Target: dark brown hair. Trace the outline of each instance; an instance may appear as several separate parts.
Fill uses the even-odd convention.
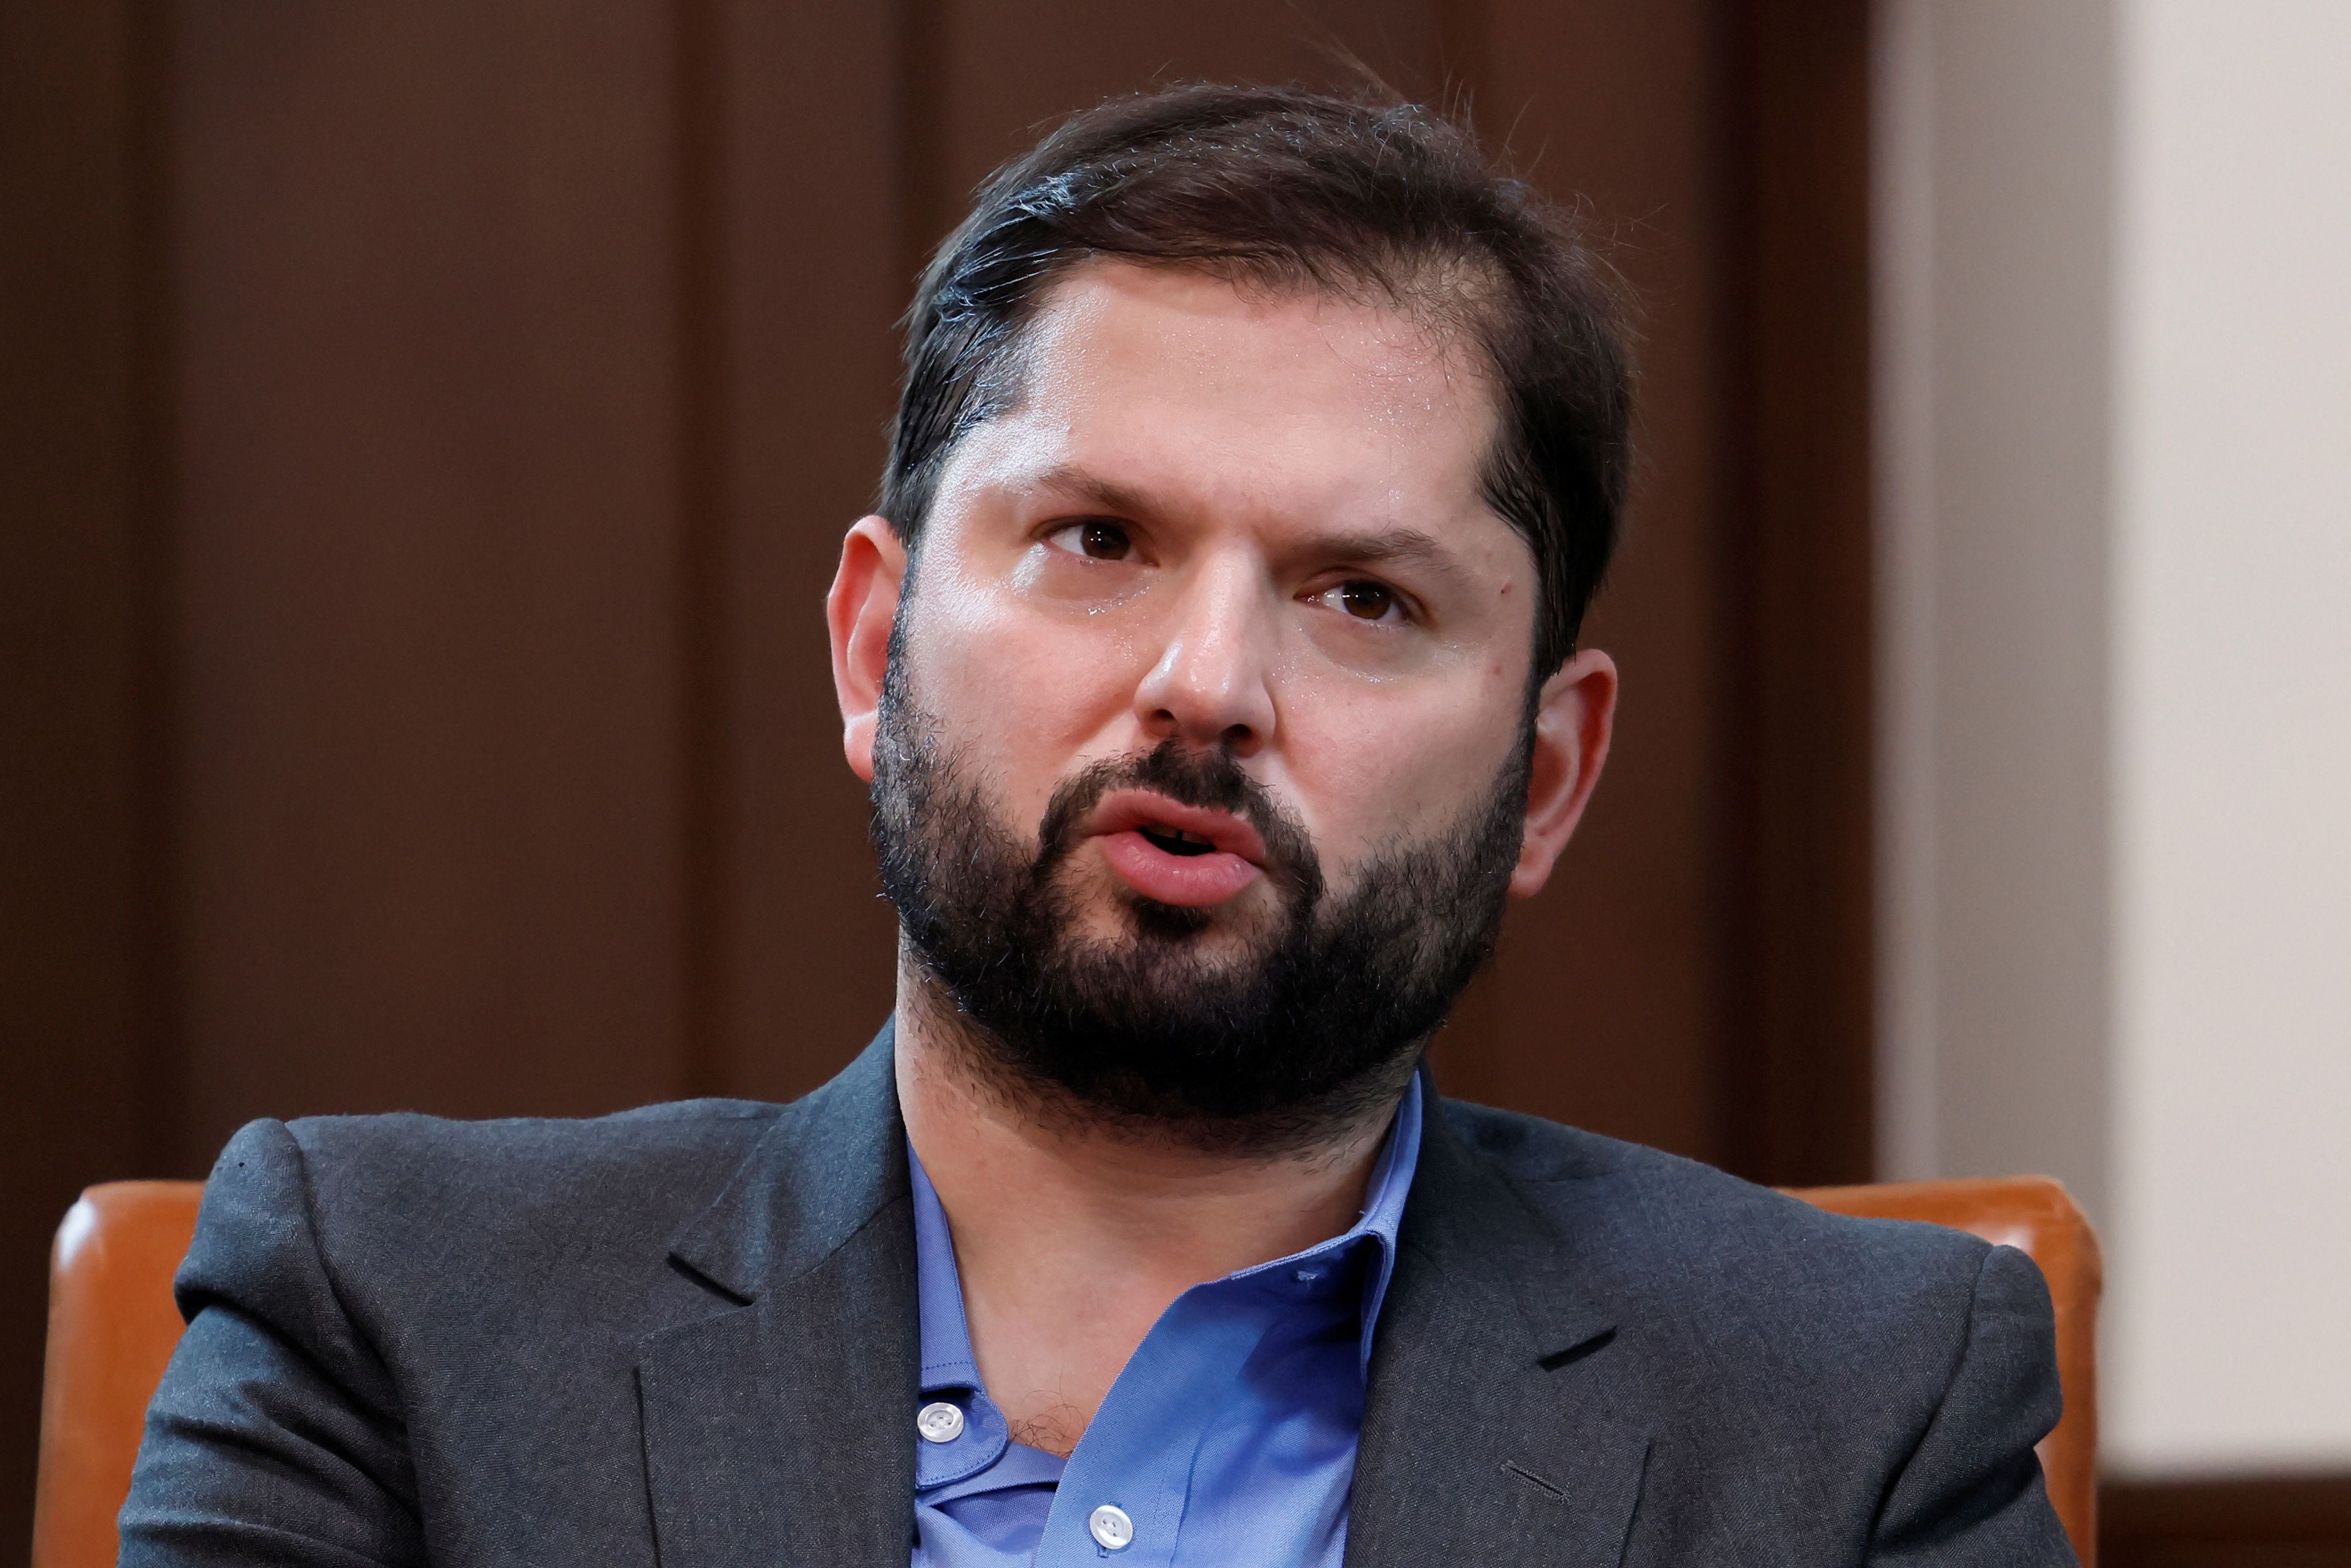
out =
[[[1015,395],[1019,336],[1057,273],[1092,256],[1210,268],[1239,281],[1379,297],[1469,334],[1484,351],[1500,392],[1500,422],[1481,477],[1487,503],[1526,538],[1539,569],[1534,674],[1544,677],[1567,658],[1614,548],[1626,483],[1631,382],[1627,338],[1611,274],[1557,212],[1522,183],[1492,171],[1468,129],[1422,106],[1270,88],[1196,85],[1112,100],[1071,118],[982,184],[973,210],[926,267],[906,319],[905,376],[878,508],[914,549],[946,455],[962,434],[1007,408]]]

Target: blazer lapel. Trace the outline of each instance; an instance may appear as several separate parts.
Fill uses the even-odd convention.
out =
[[[710,1568],[740,1563],[904,1568],[912,1542],[913,1424],[919,1387],[915,1273],[904,1140],[891,1075],[892,1033],[887,1028],[846,1072],[819,1092],[786,1108],[726,1191],[674,1244],[671,1260],[708,1292],[711,1315],[651,1333],[640,1342],[638,1375],[649,1490],[659,1558],[666,1568]]]
[[[1397,1268],[1379,1321],[1350,1512],[1347,1568],[1405,1568],[1437,1562],[1505,1562],[1575,1568],[1614,1568],[1622,1560],[1650,1453],[1648,1409],[1623,1354],[1610,1354],[1619,1325],[1577,1277],[1573,1247],[1457,1139],[1427,1083],[1432,1109],[1399,1242]]]

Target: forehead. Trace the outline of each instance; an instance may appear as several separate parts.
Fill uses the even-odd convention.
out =
[[[1007,411],[968,435],[949,462],[944,490],[965,482],[1004,482],[1075,465],[1144,486],[1174,486],[1205,505],[1319,513],[1337,508],[1410,511],[1420,522],[1484,515],[1478,477],[1495,427],[1497,398],[1480,353],[1459,336],[1382,304],[1308,290],[1239,284],[1197,269],[1092,260],[1054,282],[1022,337],[1015,392]]]

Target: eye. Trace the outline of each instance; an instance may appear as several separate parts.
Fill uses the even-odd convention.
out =
[[[1115,522],[1100,519],[1090,519],[1061,527],[1047,536],[1048,542],[1062,550],[1097,559],[1115,561],[1129,559],[1134,552],[1134,541],[1126,528]]]
[[[1316,598],[1358,620],[1374,622],[1403,620],[1406,618],[1405,607],[1400,595],[1387,585],[1373,580],[1351,580],[1323,591]]]

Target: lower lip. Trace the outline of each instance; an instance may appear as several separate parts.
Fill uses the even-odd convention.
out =
[[[1189,907],[1206,907],[1222,904],[1262,875],[1259,866],[1228,851],[1187,856],[1168,853],[1152,843],[1139,831],[1130,830],[1104,835],[1099,841],[1112,868],[1139,894],[1163,904]]]

